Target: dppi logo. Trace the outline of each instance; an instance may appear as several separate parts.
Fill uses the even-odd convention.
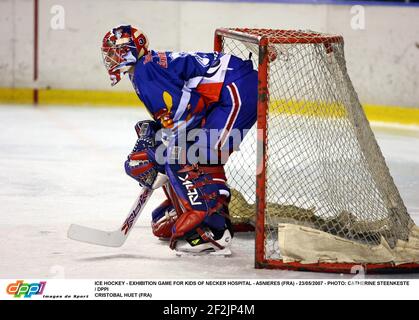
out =
[[[25,298],[31,298],[33,294],[34,295],[41,295],[43,292],[45,288],[46,284],[46,282],[33,283],[29,284],[30,283],[24,283],[24,281],[19,279],[16,283],[12,283],[8,285],[6,290],[8,294],[13,295],[15,296],[13,297],[19,298],[23,296]]]

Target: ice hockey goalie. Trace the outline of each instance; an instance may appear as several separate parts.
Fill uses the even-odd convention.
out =
[[[215,52],[208,53],[160,52],[150,50],[147,36],[138,29],[128,25],[123,25],[114,28],[105,35],[102,45],[103,59],[113,85],[117,84],[123,75],[128,75],[139,98],[152,116],[153,120],[140,122],[136,125],[138,140],[125,165],[126,172],[143,186],[156,187],[158,177],[164,175],[169,180],[164,186],[168,197],[152,214],[152,231],[157,237],[170,240],[170,247],[178,252],[197,254],[213,254],[230,252],[233,233],[229,217],[228,207],[231,196],[224,170],[224,166],[230,154],[238,147],[246,132],[256,122],[257,90],[257,74],[250,60],[244,60],[231,55]]]

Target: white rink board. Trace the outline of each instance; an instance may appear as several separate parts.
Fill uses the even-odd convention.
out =
[[[312,30],[343,35],[349,73],[362,103],[418,107],[419,95],[417,88],[417,63],[418,59],[417,38],[419,7],[381,6],[365,6],[365,29],[352,29],[351,22],[356,16],[351,11],[352,5],[320,5],[281,3],[232,1],[194,1],[120,0],[116,3],[110,0],[44,0],[40,2],[39,41],[39,79],[37,84],[40,88],[67,89],[110,90],[109,81],[101,57],[99,47],[105,33],[111,28],[122,23],[136,25],[148,35],[151,47],[156,50],[213,51],[213,37],[215,29],[221,27],[273,28],[277,29]],[[2,47],[0,51],[1,70],[9,76],[0,77],[0,87],[33,87],[33,0],[1,0],[0,5],[0,27],[3,32]],[[54,30],[51,26],[55,16],[51,11],[57,4],[65,11],[65,29]],[[113,90],[133,90],[128,81],[119,83]]]

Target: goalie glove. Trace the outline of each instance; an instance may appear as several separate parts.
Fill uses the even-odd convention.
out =
[[[156,168],[154,163],[150,160],[148,155],[147,151],[134,152],[129,155],[125,163],[125,170],[127,174],[138,182],[142,187],[152,188],[153,184],[157,177],[158,172]]]
[[[155,121],[147,120],[136,122],[135,129],[138,138],[132,152],[137,152],[146,150],[157,146],[156,139],[156,134],[160,129],[158,125]]]
[[[157,145],[155,139],[156,134],[159,127],[156,122],[148,120],[140,121],[135,125],[135,128],[138,138],[131,154],[130,154],[125,162],[125,170],[127,174],[138,182],[141,186],[154,189],[161,186],[166,181],[165,176],[162,177],[164,178],[156,179],[164,173],[164,165],[159,165],[159,164],[155,157]]]

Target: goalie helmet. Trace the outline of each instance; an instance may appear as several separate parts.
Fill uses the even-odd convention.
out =
[[[127,72],[137,61],[141,57],[148,52],[148,40],[145,34],[136,28],[129,25],[121,25],[106,33],[103,39],[101,50],[104,64],[110,76],[112,86],[116,85],[121,80],[121,76]]]

